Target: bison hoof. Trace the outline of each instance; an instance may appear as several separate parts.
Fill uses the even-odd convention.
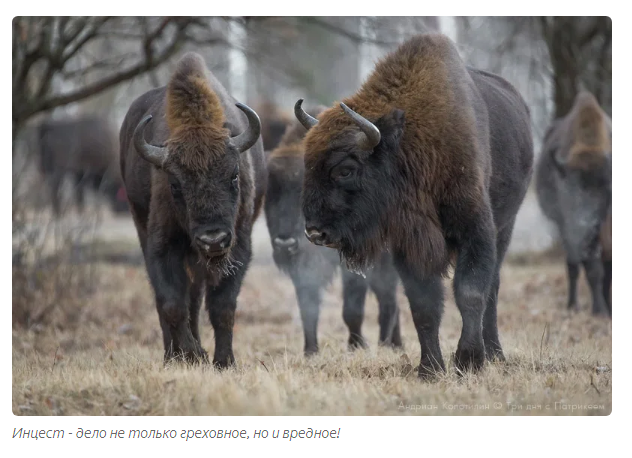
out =
[[[189,364],[195,364],[208,363],[208,354],[205,350],[200,347],[199,349],[191,350],[180,350],[172,352],[166,352],[164,356],[164,360],[165,364],[175,362],[183,362]]]
[[[391,339],[393,340],[386,340],[378,342],[378,346],[383,347],[385,347],[395,349],[402,349],[403,347],[401,340]]]
[[[592,314],[593,316],[598,317],[610,318],[611,316],[609,312],[604,308],[598,308],[597,310],[593,309]]]
[[[442,365],[436,364],[432,364],[428,361],[422,361],[417,368],[419,378],[424,381],[430,382],[437,381],[440,375],[445,374],[445,369]]]
[[[310,357],[316,355],[318,352],[319,351],[318,346],[309,346],[311,347],[306,347],[304,350],[304,356],[306,357]]]
[[[357,349],[367,349],[368,345],[365,340],[361,335],[355,334],[351,334],[348,340],[348,347],[350,351],[353,351]]]
[[[473,371],[474,372],[479,370],[483,367],[485,360],[485,352],[483,348],[458,348],[453,359],[456,367],[459,372]]]
[[[506,360],[503,353],[502,349],[499,343],[491,342],[487,341],[489,342],[485,342],[485,355],[487,360],[491,362],[503,362]]]
[[[226,369],[235,365],[235,361],[234,357],[232,353],[228,355],[223,357],[218,357],[216,356],[213,361],[213,364],[216,368],[221,370]]]
[[[568,310],[571,311],[575,312],[579,312],[579,306],[577,302],[569,302],[568,305]]]

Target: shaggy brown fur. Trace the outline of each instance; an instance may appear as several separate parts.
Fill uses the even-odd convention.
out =
[[[293,119],[285,113],[275,104],[268,99],[257,105],[256,110],[261,119],[261,133],[263,142],[264,150],[270,152],[279,146],[282,137]]]
[[[398,51],[387,56],[377,64],[373,73],[356,94],[342,101],[351,109],[373,122],[397,109],[404,110],[406,125],[415,127],[405,129],[398,158],[403,170],[409,170],[412,182],[405,195],[406,200],[387,217],[384,233],[376,235],[366,250],[375,258],[383,250],[387,240],[397,241],[395,248],[410,252],[412,258],[419,260],[419,267],[425,272],[446,272],[450,261],[435,203],[442,199],[467,202],[472,213],[482,198],[484,184],[474,150],[479,144],[472,134],[475,121],[473,112],[460,105],[465,95],[457,92],[460,87],[449,80],[448,65],[459,58],[446,36],[431,34],[405,43]],[[341,131],[358,131],[357,127],[337,104],[320,115],[320,123],[309,131],[305,139],[306,149],[306,168],[314,165],[320,155],[332,148],[332,137],[340,135]],[[460,153],[452,155],[443,154],[447,148]]]
[[[303,157],[305,152],[303,144],[303,141],[307,132],[304,126],[295,119],[293,122],[289,124],[277,148],[273,150],[268,159],[279,157]],[[310,115],[317,118],[322,112],[326,110],[326,107],[322,106],[318,106],[315,108],[307,111]]]
[[[568,137],[564,139],[569,144],[568,153],[568,163],[569,167],[586,170],[601,166],[606,159],[607,153],[611,151],[611,146],[605,114],[592,94],[585,92],[577,96],[574,106],[569,115],[572,121],[567,132]]]
[[[166,118],[170,133],[168,144],[172,147],[172,154],[176,155],[179,162],[187,168],[205,171],[213,160],[224,153],[223,143],[229,136],[229,131],[224,128],[225,117],[218,95],[210,88],[206,72],[206,67],[201,57],[197,54],[189,53],[182,58],[167,88]]]

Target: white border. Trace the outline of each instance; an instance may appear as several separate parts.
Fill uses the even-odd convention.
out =
[[[581,456],[606,456],[609,451],[628,449],[616,445],[616,433],[626,419],[626,409],[630,406],[629,347],[625,340],[630,333],[624,329],[631,313],[625,299],[623,263],[630,251],[629,231],[623,231],[627,216],[623,208],[624,184],[632,167],[630,146],[623,135],[615,135],[614,206],[618,208],[614,233],[617,249],[613,296],[615,305],[613,329],[613,357],[617,362],[613,398],[613,413],[608,417],[569,418],[565,417],[510,418],[498,417],[229,417],[15,417],[11,408],[12,384],[11,344],[9,296],[1,312],[7,334],[3,336],[2,357],[2,400],[0,437],[3,442],[4,456],[39,454],[50,456],[84,454],[111,457],[116,450],[130,456],[153,454],[158,447],[163,454],[199,451],[207,455],[220,453],[297,454],[312,456],[333,453],[337,455],[373,452],[378,456],[401,454],[434,455],[466,454],[470,456],[497,454],[555,456],[558,452],[567,455],[579,452]],[[10,87],[11,28],[8,21],[17,15],[66,14],[101,15],[116,12],[122,15],[154,15],[194,13],[198,15],[313,15],[446,15],[539,15],[543,14],[606,15],[613,17],[613,89],[616,95],[613,105],[614,132],[623,132],[631,125],[629,68],[630,19],[625,2],[603,1],[556,2],[537,0],[527,2],[475,1],[454,0],[434,6],[429,2],[394,3],[386,2],[313,1],[309,2],[267,2],[242,1],[237,8],[232,3],[206,2],[185,4],[147,1],[69,2],[34,0],[22,3],[6,2],[3,7],[9,12],[4,21],[6,27],[2,79],[7,95]],[[179,440],[25,440],[10,439],[14,427],[35,428],[61,428],[75,432],[79,426],[85,429],[186,429],[266,429],[341,428],[341,439],[309,440],[195,440],[187,442]],[[3,259],[8,267],[9,244],[10,169],[6,166],[3,170],[2,214],[8,218],[1,231],[6,234]],[[7,101],[1,125],[7,147],[5,157],[9,156],[9,105]],[[3,276],[3,290],[8,297],[10,272],[9,267]]]

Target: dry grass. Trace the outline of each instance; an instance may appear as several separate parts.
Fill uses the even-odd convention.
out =
[[[245,415],[391,415],[414,414],[609,414],[611,410],[611,321],[590,317],[588,310],[588,292],[582,281],[583,312],[571,315],[564,310],[565,284],[563,264],[547,262],[504,266],[499,307],[501,338],[508,360],[505,364],[488,365],[482,373],[459,378],[452,370],[434,384],[417,380],[414,370],[420,351],[405,295],[400,292],[405,352],[397,352],[377,347],[377,308],[375,298],[369,294],[364,329],[372,348],[351,353],[346,350],[347,331],[341,317],[340,282],[336,281],[325,296],[319,331],[321,354],[308,360],[302,357],[302,332],[291,283],[267,262],[253,264],[239,298],[234,344],[237,368],[221,373],[209,367],[162,366],[162,339],[144,268],[110,264],[98,264],[98,293],[82,302],[77,326],[64,327],[54,323],[28,329],[17,327],[13,330],[13,412],[19,415]],[[456,347],[462,323],[450,294],[441,330],[441,345],[447,362]],[[213,350],[213,332],[205,315],[202,330],[203,344],[207,350]],[[556,401],[565,405],[598,405],[604,408],[593,410],[554,409]],[[489,404],[489,410],[453,408],[449,406]],[[437,409],[400,409],[400,405],[436,405]],[[541,410],[527,410],[527,405],[541,405]]]

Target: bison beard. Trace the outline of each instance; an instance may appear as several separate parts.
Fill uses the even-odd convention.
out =
[[[207,69],[203,59],[195,53],[188,53],[178,63],[168,85],[148,92],[133,102],[121,127],[121,169],[151,284],[155,292],[156,306],[163,335],[165,361],[177,357],[191,362],[208,360],[199,335],[199,311],[203,297],[215,332],[214,364],[221,368],[234,364],[232,345],[236,302],[243,279],[251,258],[251,237],[252,227],[261,207],[266,178],[260,136],[260,120],[253,110],[235,101]]]
[[[500,77],[465,66],[452,42],[442,35],[430,34],[415,37],[384,58],[356,94],[322,113],[317,120],[303,112],[300,99],[295,106],[295,116],[309,131],[305,139],[305,176],[303,188],[303,208],[308,239],[316,244],[336,247],[351,270],[364,271],[385,247],[391,250],[408,299],[421,347],[420,376],[430,376],[445,369],[438,336],[443,304],[442,276],[446,274],[449,259],[455,259],[454,289],[456,302],[463,320],[463,328],[455,356],[457,369],[479,369],[486,359],[504,359],[498,335],[496,313],[500,268],[509,243],[516,215],[524,197],[532,174],[533,152],[529,111],[524,101],[512,85]]]

